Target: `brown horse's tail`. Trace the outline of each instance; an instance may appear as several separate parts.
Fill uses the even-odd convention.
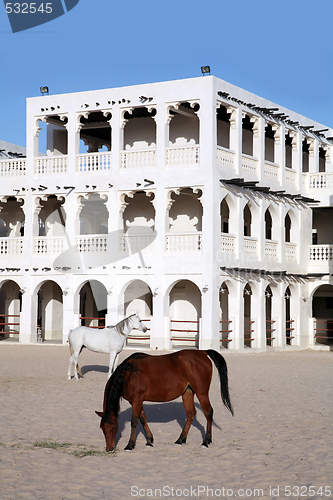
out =
[[[210,349],[205,352],[211,359],[214,363],[218,371],[220,379],[221,393],[222,400],[227,409],[228,409],[234,417],[234,411],[230,399],[228,385],[228,374],[227,365],[225,360],[221,354],[214,350]]]

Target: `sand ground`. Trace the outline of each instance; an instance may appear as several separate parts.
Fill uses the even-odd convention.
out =
[[[116,454],[111,455],[104,452],[105,442],[94,410],[102,410],[103,393],[107,377],[108,356],[84,350],[80,357],[85,379],[67,381],[68,347],[40,345],[34,346],[0,343],[0,500],[37,499],[47,500],[177,498],[205,499],[218,498],[303,498],[324,499],[333,497],[332,450],[333,353],[308,351],[281,353],[242,354],[224,353],[229,369],[229,385],[235,412],[234,419],[220,401],[218,376],[215,369],[210,394],[214,411],[213,444],[207,449],[201,447],[205,418],[197,402],[197,416],[184,446],[174,445],[186,418],[181,399],[167,404],[151,403],[145,405],[147,418],[155,439],[154,448],[147,447],[139,424],[135,451],[123,451],[129,437],[131,412],[128,402],[122,401]],[[131,353],[125,349],[121,354],[120,361]]]

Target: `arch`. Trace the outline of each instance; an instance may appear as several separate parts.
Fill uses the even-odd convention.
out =
[[[250,237],[252,232],[252,214],[249,203],[247,203],[244,208],[243,211],[244,231],[244,236],[246,236]]]
[[[272,240],[272,219],[271,214],[269,208],[265,211],[265,239],[268,240]]]
[[[229,233],[229,225],[230,211],[228,203],[226,199],[228,197],[225,197],[222,201],[220,205],[221,228],[221,233]]]
[[[271,288],[269,284],[265,290],[265,319],[266,341],[266,345],[268,346],[272,346],[275,339],[275,337],[273,337],[274,327],[273,329],[272,308],[272,299],[273,293]]]
[[[175,283],[170,290],[169,297],[170,336],[172,347],[178,347],[182,346],[199,348],[199,344],[201,313],[201,293],[197,285],[192,281],[183,278]]]
[[[242,120],[242,154],[247,154],[245,155],[253,156],[253,140],[254,136],[253,131],[253,123],[251,120],[250,116],[247,115],[246,114]]]
[[[82,284],[78,294],[79,306],[79,313],[80,325],[87,326],[94,328],[101,328],[105,327],[105,318],[107,311],[107,291],[105,285],[99,281],[94,279],[92,280],[88,280]]]
[[[253,325],[251,309],[252,309],[251,298],[253,292],[251,287],[249,283],[247,283],[244,288],[243,292],[244,308],[244,347],[251,347],[251,344],[254,339],[253,336]]]
[[[104,234],[108,234],[108,216],[109,218],[108,210],[106,206],[107,199],[103,196],[97,194],[91,194],[85,199],[82,197],[80,200],[80,212],[79,216],[80,228],[80,235]]]
[[[94,111],[95,112],[85,113],[79,117],[80,143],[80,153],[90,153],[102,151],[111,151],[112,145],[112,134],[111,125],[110,125],[112,116],[110,112]]]
[[[203,207],[200,199],[202,195],[202,190],[195,190],[191,188],[184,188],[177,193],[173,192],[170,196],[171,202],[171,206],[169,209],[169,233],[190,232],[198,232],[202,231],[202,225]]]
[[[197,114],[200,107],[198,103],[195,104],[187,102],[183,102],[169,108],[169,116],[171,120],[169,123],[169,146],[176,146],[199,145],[199,119]]]
[[[292,342],[294,338],[294,330],[295,326],[294,324],[295,320],[293,319],[291,315],[292,309],[293,291],[293,287],[289,285],[289,286],[286,287],[284,295],[285,303],[285,341],[286,345],[292,345]]]
[[[123,116],[124,120],[123,146],[123,150],[129,151],[133,150],[152,149],[156,148],[156,123],[154,118],[156,115],[156,108],[139,107],[141,108],[136,108],[125,111]]]
[[[231,322],[229,316],[229,292],[230,294],[228,283],[224,281],[220,287],[219,293],[220,313],[220,330],[219,328],[220,347],[228,349],[230,341],[229,337],[229,333],[231,333]]]
[[[312,316],[314,319],[314,329],[315,343],[327,345],[333,347],[333,285],[327,284],[318,287],[312,294]]]
[[[37,304],[36,302],[37,309],[36,311],[37,317],[37,340],[43,341],[62,342],[63,336],[63,295],[60,287],[54,280],[47,280],[40,284],[36,291]]]
[[[16,338],[20,331],[20,314],[22,306],[22,293],[18,284],[12,280],[6,280],[1,284],[0,291],[0,338]]]
[[[123,294],[124,299],[122,304],[123,310],[123,315],[126,317],[137,312],[148,328],[147,332],[144,334],[136,330],[133,330],[127,340],[127,346],[143,345],[150,346],[150,322],[153,315],[153,295],[150,286],[142,280],[138,279],[132,281],[126,285]]]
[[[223,147],[229,149],[230,149],[230,114],[225,106],[221,104],[217,109],[216,113],[217,125],[217,146]]]

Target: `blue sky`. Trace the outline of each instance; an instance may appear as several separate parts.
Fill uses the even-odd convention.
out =
[[[267,0],[207,0],[203,1],[173,0],[166,2],[155,0],[121,0],[80,0],[77,6],[63,16],[39,27],[13,34],[3,4],[0,4],[0,139],[25,146],[25,101],[27,97],[38,96],[40,86],[47,85],[51,94],[63,93],[201,76],[200,66],[209,64],[213,75],[311,118],[333,128],[333,53],[332,34],[333,0],[281,0],[274,2]]]

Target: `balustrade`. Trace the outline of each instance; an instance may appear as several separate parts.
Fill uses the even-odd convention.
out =
[[[44,175],[63,174],[67,173],[67,163],[68,157],[63,155],[59,156],[51,156],[39,157],[35,158],[35,173]]]
[[[244,241],[243,250],[245,254],[250,255],[257,255],[257,239],[255,238],[244,236]]]
[[[155,235],[150,234],[148,235],[121,235],[119,239],[119,246],[120,252],[127,252],[131,255],[136,253],[140,251],[152,252],[154,248],[154,245],[152,245]]]
[[[246,155],[242,155],[242,171],[250,174],[256,176],[258,176],[258,161],[256,158]]]
[[[195,233],[180,233],[170,234],[170,233],[166,235],[166,252],[186,252],[201,251],[201,241],[202,235],[200,231]]]
[[[265,161],[264,170],[264,175],[267,180],[272,181],[278,182],[279,180],[279,166],[278,164],[267,161]]]
[[[314,245],[310,246],[310,262],[313,263],[323,263],[328,262],[333,260],[333,245],[327,245]]]
[[[21,176],[25,175],[26,173],[26,160],[24,159],[8,159],[4,160],[0,160],[0,177]]]
[[[15,238],[4,237],[0,238],[0,256],[12,257],[19,256],[23,253],[23,238]]]
[[[99,153],[89,153],[77,155],[77,172],[88,172],[107,171],[111,169],[111,152],[101,152]]]
[[[192,165],[199,164],[199,146],[192,146],[188,147],[175,147],[167,149],[166,159],[166,163],[168,166],[173,165]]]
[[[104,235],[83,235],[85,236],[80,236],[76,238],[76,247],[78,252],[86,253],[101,252],[107,252],[108,248],[108,236]]]
[[[221,250],[227,252],[234,252],[235,248],[235,243],[236,237],[232,235],[226,234],[221,234]]]
[[[217,164],[230,169],[234,170],[235,168],[235,154],[234,152],[222,147],[218,146],[217,149]]]
[[[34,240],[34,251],[35,255],[43,255],[47,254],[58,255],[64,252],[65,244],[65,237],[36,237]]]
[[[156,149],[152,150],[128,151],[121,152],[121,169],[130,169],[141,168],[156,167]]]
[[[265,257],[269,258],[270,259],[277,260],[278,258],[278,242],[269,240],[266,240],[265,243]]]
[[[332,189],[333,187],[333,173],[328,173],[324,172],[326,173],[316,173],[310,174],[310,180],[309,178],[310,183],[309,188],[312,189]]]

